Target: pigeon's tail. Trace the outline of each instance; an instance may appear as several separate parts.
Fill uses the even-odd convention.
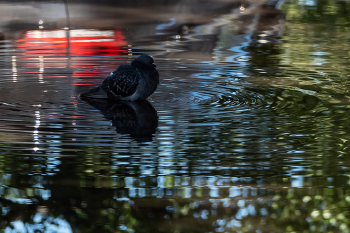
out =
[[[96,87],[92,89],[88,92],[80,94],[80,97],[83,98],[91,98],[104,99],[108,99],[107,93],[100,87],[102,86],[97,86],[99,87]]]

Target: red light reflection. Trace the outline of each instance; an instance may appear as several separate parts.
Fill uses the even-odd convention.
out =
[[[67,30],[63,29],[47,30],[28,30],[23,33],[20,39],[16,40],[17,47],[23,57],[17,61],[22,63],[22,68],[34,69],[32,73],[40,73],[44,73],[44,70],[52,68],[57,69],[72,69],[74,80],[73,85],[93,85],[93,80],[83,79],[83,77],[92,76],[98,78],[103,70],[96,70],[94,64],[98,62],[101,67],[101,61],[108,61],[108,59],[100,59],[101,56],[112,57],[109,59],[117,59],[118,55],[127,54],[127,44],[124,37],[119,29],[108,30],[88,29],[77,29]],[[26,72],[31,74],[31,71]]]
[[[22,38],[17,40],[17,47],[23,50],[27,56],[65,56],[69,53],[70,56],[108,56],[119,55],[126,52],[125,46],[127,45],[125,39],[120,30],[116,29],[112,30],[79,29],[68,30],[29,30],[25,32]]]

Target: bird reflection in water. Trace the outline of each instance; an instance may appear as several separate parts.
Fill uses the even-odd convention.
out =
[[[101,99],[81,98],[86,102],[100,111],[104,115],[106,119],[112,121],[112,125],[116,127],[116,132],[120,134],[127,134],[139,142],[147,142],[152,141],[158,125],[158,116],[156,111],[149,101],[145,100],[137,101],[112,101],[105,99]]]

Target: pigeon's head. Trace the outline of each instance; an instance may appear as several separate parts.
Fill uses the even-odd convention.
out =
[[[155,67],[153,58],[147,55],[142,55],[137,58],[136,59],[137,61],[147,65],[148,66],[150,66]]]

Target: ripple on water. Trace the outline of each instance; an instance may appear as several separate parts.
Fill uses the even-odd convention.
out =
[[[201,13],[213,8],[215,1],[203,5],[203,1],[191,1],[184,5],[176,1],[176,7],[168,3],[160,19],[140,24],[128,24],[127,30],[117,30],[119,41],[109,38],[95,38],[77,50],[51,49],[57,41],[47,41],[46,35],[53,34],[66,35],[67,30],[45,30],[32,31],[38,38],[23,39],[16,44],[9,41],[0,42],[0,139],[2,208],[5,219],[31,219],[30,214],[36,211],[31,204],[26,214],[16,211],[26,209],[9,203],[24,200],[49,206],[46,210],[40,205],[41,213],[68,209],[73,211],[63,211],[67,219],[90,223],[88,216],[102,215],[96,227],[107,226],[132,230],[142,228],[154,219],[159,220],[155,227],[156,231],[169,225],[169,218],[177,222],[177,231],[186,231],[189,222],[196,222],[192,231],[254,231],[269,226],[276,231],[306,231],[321,228],[331,230],[348,225],[348,214],[336,206],[348,207],[343,198],[348,198],[349,106],[348,30],[342,29],[346,43],[334,43],[334,35],[326,39],[321,35],[330,33],[330,26],[321,28],[319,36],[313,36],[307,22],[300,24],[303,28],[299,31],[291,21],[286,28],[283,23],[291,18],[266,6],[259,10],[258,5],[237,5],[238,15],[226,6],[223,0],[221,8],[231,14],[223,14],[216,8],[214,17]],[[159,87],[146,103],[115,103],[80,100],[77,95],[97,85],[120,64],[129,62],[139,54],[149,51],[154,57],[162,79]],[[202,25],[180,25],[180,30],[164,29],[186,21],[193,12],[197,12],[195,19],[205,18]],[[97,45],[99,40],[118,46],[108,49]],[[169,14],[168,6],[177,11],[169,20],[162,18]],[[163,32],[162,36],[145,38],[136,36]],[[78,33],[96,34],[98,30],[77,30]],[[187,15],[178,22],[182,10]],[[142,14],[146,5],[136,8]],[[311,13],[322,4],[310,7]],[[337,4],[333,4],[332,13],[336,12]],[[70,11],[81,6],[72,4]],[[286,9],[295,9],[295,2]],[[276,229],[274,222],[281,223]],[[128,33],[125,39],[121,33]]]
[[[271,114],[278,113],[287,118],[293,108],[293,114],[311,115],[317,112],[326,112],[335,100],[333,94],[327,91],[335,88],[329,70],[319,68],[317,72],[311,70],[303,72],[288,65],[278,67],[270,66],[269,70],[261,68],[247,72],[241,63],[229,62],[199,62],[178,58],[156,58],[155,60],[162,79],[160,86],[150,99],[159,117],[159,129],[153,131],[154,139],[164,144],[165,155],[173,152],[174,148],[182,147],[179,142],[175,143],[176,147],[169,146],[169,141],[179,141],[188,147],[196,148],[192,141],[199,134],[205,135],[209,138],[225,127],[238,130],[245,118],[257,123],[255,116],[270,122]],[[75,96],[100,83],[108,73],[122,63],[130,63],[132,57],[122,56],[106,56],[102,57],[92,56],[60,56],[57,63],[53,54],[27,54],[23,51],[16,51],[12,54],[1,56],[6,68],[0,83],[1,91],[0,96],[3,103],[0,107],[5,110],[2,114],[3,128],[7,135],[11,134],[14,138],[3,141],[14,143],[6,148],[31,150],[37,154],[73,155],[94,148],[98,151],[111,152],[117,148],[123,151],[136,141],[133,133],[121,128],[121,123],[134,124],[130,121],[115,123],[111,117],[106,115],[104,111],[82,101]],[[184,142],[177,138],[173,134],[189,135]],[[244,137],[237,137],[241,142],[251,140]],[[201,132],[200,127],[207,127],[208,132]],[[208,143],[207,139],[202,138],[202,144]],[[345,98],[339,97],[339,101],[348,99],[345,93]],[[235,148],[230,152],[242,150]],[[330,87],[325,89],[321,84]],[[218,144],[214,144],[210,147],[214,148]]]

